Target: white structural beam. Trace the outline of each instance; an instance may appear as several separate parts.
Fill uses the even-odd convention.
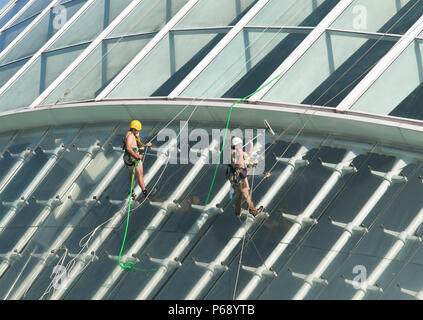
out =
[[[17,0],[10,0],[0,11],[0,19],[3,18],[4,15],[8,13],[7,12],[12,9],[17,2]]]
[[[48,15],[52,7],[59,3],[59,0],[52,0],[54,1],[50,2],[48,6],[39,14],[37,16],[17,37],[0,53],[0,60],[8,53],[9,53],[11,49],[29,33],[35,25],[39,23],[46,15]]]
[[[41,104],[62,82],[88,57],[102,42],[108,35],[112,33],[115,28],[131,13],[142,0],[133,0],[109,25],[104,31],[100,33],[97,37],[62,73],[62,74],[53,81],[50,86],[43,91],[29,107],[29,108],[33,108]]]
[[[57,196],[52,199],[44,201],[36,200],[37,204],[44,205],[44,207],[38,216],[31,224],[35,226],[41,226],[50,214],[56,207],[61,205],[70,194],[73,189],[72,187],[75,183],[75,181],[96,156],[96,155],[102,148],[98,140],[84,151],[85,155],[76,166],[72,172],[68,176],[57,192]],[[28,228],[23,236],[19,240],[14,247],[14,251],[0,263],[0,278],[10,265],[15,261],[14,256],[21,254],[25,247],[39,228]],[[116,129],[103,144],[105,146],[115,133]]]
[[[142,233],[135,241],[135,243],[126,251],[133,253],[138,252],[145,244],[150,237],[157,229],[170,213],[179,207],[174,201],[180,198],[195,178],[202,170],[206,163],[205,155],[210,153],[218,143],[218,140],[213,140],[208,149],[203,150],[202,155],[187,174],[180,184],[176,188],[175,190],[165,202],[150,202],[151,205],[160,208],[160,209]],[[96,293],[92,299],[97,300],[102,299],[107,293],[112,286],[119,278],[123,271],[123,270],[118,264],[104,283]],[[122,260],[126,260],[123,257]]]
[[[137,297],[137,300],[146,300],[152,292],[168,272],[181,265],[177,263],[181,260],[181,255],[185,249],[199,232],[209,219],[219,213],[223,213],[223,209],[215,207],[225,198],[231,187],[229,182],[226,182],[222,188],[212,201],[206,206],[191,205],[193,209],[198,210],[202,212],[200,216],[185,235],[179,242],[166,259],[159,259],[149,258],[154,262],[158,263],[160,266],[158,270]]]
[[[323,35],[326,30],[351,4],[355,0],[343,0],[338,3],[312,31],[280,65],[264,82],[259,88],[268,83],[273,79],[279,76],[279,78],[271,83],[261,90],[249,98],[248,101],[255,101],[260,100],[295,63],[300,59],[315,42],[319,37]]]
[[[192,300],[197,299],[203,290],[215,275],[218,272],[227,270],[227,267],[222,264],[236,247],[257,220],[254,218],[248,217],[241,227],[237,230],[231,239],[214,260],[210,263],[199,262],[195,261],[196,265],[205,269],[205,272],[186,297],[185,300]],[[297,167],[308,164],[308,162],[302,159],[310,149],[305,146],[301,146],[297,152],[296,155],[291,158],[281,158],[277,160],[287,164],[286,168],[283,170],[274,183],[257,205],[257,207],[263,206],[264,207],[268,206],[273,199],[295,170]]]
[[[413,297],[417,300],[423,300],[423,290],[421,291],[415,291],[403,288],[402,288],[400,284],[397,284],[397,285],[400,289],[401,292],[405,294]]]
[[[348,224],[339,222],[331,221],[334,225],[345,230],[312,273],[308,275],[304,275],[293,272],[291,272],[293,276],[302,279],[304,283],[293,299],[296,300],[304,299],[312,287],[316,284],[327,284],[327,280],[322,280],[323,273],[338,255],[351,237],[354,232],[368,232],[367,228],[361,226],[363,221],[383,196],[388,189],[393,183],[400,182],[404,182],[408,181],[405,177],[400,175],[403,168],[407,165],[406,161],[400,159],[395,161],[394,165],[390,171],[385,173],[371,170],[371,173],[377,177],[383,180],[379,186],[371,196],[353,220]]]
[[[7,186],[12,180],[23,166],[25,162],[29,161],[35,153],[35,151],[41,143],[46,135],[48,130],[42,134],[40,138],[33,142],[25,148],[22,152],[14,154],[10,153],[9,148],[13,142],[16,138],[17,134],[16,133],[2,152],[1,154],[1,158],[5,152],[9,152],[10,156],[16,160],[16,161],[0,181],[0,195]]]
[[[272,277],[276,275],[270,270],[297,234],[305,225],[318,223],[311,216],[343,175],[356,171],[355,167],[351,166],[353,160],[358,154],[358,152],[351,151],[347,151],[341,162],[337,164],[331,164],[322,162],[322,165],[333,171],[333,173],[301,214],[297,216],[292,216],[283,214],[283,216],[293,222],[293,224],[289,230],[279,242],[275,248],[262,265],[256,268],[242,266],[243,269],[253,274],[253,277],[237,297],[238,300],[243,300],[247,299],[262,280],[268,276]]]
[[[14,142],[20,131],[16,131],[11,137],[3,148],[0,152],[0,159],[3,159],[6,152],[9,152],[9,148],[11,147]],[[0,185],[1,187],[1,183]]]
[[[1,88],[0,89],[0,96],[21,77],[25,71],[29,69],[33,64],[42,54],[48,48],[78,19],[96,0],[88,0],[60,29],[31,57]]]
[[[393,245],[378,265],[366,280],[360,283],[356,283],[356,281],[344,280],[349,284],[353,285],[359,288],[355,295],[353,296],[353,300],[359,300],[364,298],[365,294],[369,291],[375,290],[379,291],[383,291],[381,287],[375,286],[376,282],[379,278],[385,271],[406,244],[408,242],[412,241],[416,241],[420,242],[423,240],[421,238],[415,235],[415,233],[422,223],[423,221],[423,207],[414,218],[405,230],[401,232],[397,232],[389,230],[384,229],[384,232],[396,238],[397,239]]]
[[[0,35],[6,30],[11,27],[16,20],[36,1],[37,0],[30,0],[11,18],[0,30]]]
[[[344,111],[351,108],[355,103],[373,84],[415,39],[423,30],[423,15],[417,21],[396,43],[379,61],[371,70],[338,105],[336,109],[338,111]]]
[[[54,149],[50,150],[41,150],[50,157],[37,174],[26,187],[17,198],[17,200],[10,202],[2,202],[3,206],[9,207],[9,210],[5,213],[0,221],[0,230],[2,231],[10,222],[22,209],[27,203],[32,194],[44,179],[57,162],[60,156],[65,150],[66,146],[59,140],[59,142]]]
[[[46,267],[56,258],[56,252],[63,244],[73,231],[73,228],[64,228],[50,247],[45,250],[45,253],[38,257],[39,261],[34,267],[31,272],[21,283],[20,287],[16,289],[16,290],[11,297],[12,300],[19,300],[29,289],[44,269]],[[117,161],[93,191],[88,195],[87,199],[77,212],[72,217],[69,222],[69,226],[77,226],[86,216],[89,211],[97,202],[99,197],[114,179],[121,170],[123,166],[123,161]]]
[[[122,220],[126,216],[126,212],[127,202],[122,200],[121,208],[119,209],[105,226],[100,234],[93,240],[91,244],[87,249],[85,255],[88,255],[92,252],[97,252],[112,232],[118,227]],[[79,259],[75,264],[71,271],[68,275],[67,280],[67,287],[55,292],[51,299],[60,299],[66,291],[77,278],[84,269],[88,263],[89,259]],[[144,178],[146,185],[152,180],[159,170],[167,161],[167,156],[164,154],[160,154],[157,159],[148,171]],[[176,140],[172,139],[167,145],[164,150],[167,152],[176,145]],[[135,191],[138,194],[137,188]]]
[[[199,0],[189,0],[178,12],[149,42],[132,60],[111,82],[106,88],[99,93],[95,100],[98,101],[103,99],[125,78],[145,56],[156,46],[183,17],[196,5]]]
[[[202,60],[179,84],[168,96],[168,98],[172,99],[181,94],[192,82],[217,56],[242,30],[257,14],[270,0],[259,0],[243,17],[224,37]]]

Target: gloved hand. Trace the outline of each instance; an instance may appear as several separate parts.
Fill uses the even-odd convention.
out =
[[[248,166],[248,168],[251,168],[257,165],[258,164],[258,160],[253,160],[255,161],[249,161]]]

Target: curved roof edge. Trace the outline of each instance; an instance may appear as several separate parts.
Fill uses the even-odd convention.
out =
[[[263,128],[263,120],[267,119],[275,130],[289,128],[286,135],[292,134],[294,136],[302,129],[301,136],[329,136],[333,138],[371,144],[378,143],[379,147],[386,147],[419,153],[423,153],[423,121],[371,114],[347,110],[340,112],[333,108],[329,108],[306,105],[274,103],[262,101],[254,103],[248,103],[244,101],[239,103],[233,108],[231,118],[231,127],[256,128]],[[31,128],[63,125],[120,121],[126,121],[137,118],[143,121],[153,121],[168,122],[175,116],[175,121],[186,120],[192,111],[197,107],[190,120],[200,123],[204,122],[206,126],[214,125],[218,128],[223,128],[226,123],[230,107],[238,100],[234,99],[209,99],[181,98],[170,99],[164,98],[146,98],[144,99],[134,99],[104,100],[98,102],[90,101],[21,109],[8,112],[0,113],[0,134],[18,129],[17,125]]]

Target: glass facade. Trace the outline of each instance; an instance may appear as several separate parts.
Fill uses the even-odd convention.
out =
[[[0,298],[5,299],[226,299],[422,299],[423,281],[419,281],[423,260],[420,235],[423,216],[421,199],[422,177],[420,138],[423,113],[419,105],[423,91],[423,1],[416,0],[122,0],[18,0],[0,18],[0,124],[0,182]],[[228,114],[221,115],[239,99],[250,101],[263,89],[258,102],[235,106],[228,129],[257,130],[265,118],[274,126],[277,136],[266,135],[264,157],[254,153],[251,157],[264,162],[264,171],[249,177],[254,203],[265,206],[267,215],[235,217],[225,164],[218,167],[206,159],[216,158],[224,137],[212,143],[215,129],[224,130]],[[128,172],[122,160],[122,141],[130,119],[143,120],[142,141],[154,141],[143,162],[144,175],[148,188],[158,188],[150,200],[144,202],[140,190],[129,211],[130,223],[127,228],[129,186]],[[183,136],[178,118],[189,122],[190,133],[206,132],[208,151],[190,136]],[[157,138],[164,128],[177,132],[177,147]],[[128,270],[119,265],[119,260],[132,262],[136,268]],[[202,161],[186,161],[202,152]],[[356,124],[355,135],[346,132]],[[345,115],[334,111],[341,105]]]

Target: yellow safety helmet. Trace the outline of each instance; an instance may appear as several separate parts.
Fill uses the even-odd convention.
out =
[[[132,120],[134,121],[131,121],[130,125],[130,129],[134,129],[140,131],[142,129],[142,125],[140,121],[136,120]]]

